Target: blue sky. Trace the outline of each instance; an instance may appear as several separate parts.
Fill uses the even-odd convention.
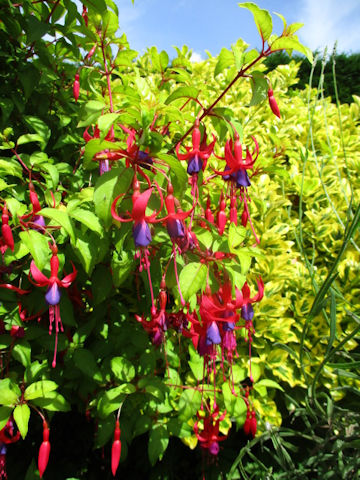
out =
[[[260,42],[251,12],[238,7],[238,1],[234,0],[136,0],[134,5],[128,0],[115,0],[119,8],[119,12],[121,32],[126,32],[131,48],[143,53],[146,48],[155,45],[160,50],[165,49],[171,56],[173,44],[179,47],[185,44],[192,48],[195,59],[206,58],[205,50],[216,56],[223,47],[230,47],[238,38],[242,38],[253,47],[259,48]],[[299,38],[304,44],[312,49],[323,48],[327,45],[331,51],[336,40],[338,41],[338,52],[360,52],[360,0],[254,0],[257,5],[270,11],[283,14],[288,23],[301,22],[306,25],[299,31]],[[282,22],[273,14],[274,32],[280,34],[282,30]]]

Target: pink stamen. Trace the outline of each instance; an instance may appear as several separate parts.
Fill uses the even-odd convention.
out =
[[[183,297],[180,286],[178,275],[176,260],[176,246],[173,240],[173,248],[174,264],[174,268],[175,276],[177,284],[180,297],[180,299],[182,306],[185,306],[186,303]]]
[[[248,220],[250,224],[251,229],[255,238],[257,244],[260,244],[260,241],[255,232],[251,218],[248,206],[246,197],[246,193],[244,193],[243,196],[244,205],[248,215]]]
[[[154,297],[152,283],[151,278],[150,267],[150,263],[148,259],[148,250],[144,248],[143,252],[145,259],[145,268],[147,272],[149,284],[150,292],[151,296],[151,300],[152,308],[155,308],[154,301]]]

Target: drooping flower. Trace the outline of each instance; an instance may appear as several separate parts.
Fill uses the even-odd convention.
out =
[[[205,137],[201,143],[201,133],[199,127],[200,123],[197,117],[195,124],[192,134],[192,147],[184,146],[188,153],[184,154],[180,154],[180,143],[177,144],[176,148],[176,152],[179,160],[187,160],[188,162],[187,173],[190,175],[198,174],[200,170],[204,170],[206,166],[206,163],[213,151],[216,140],[215,136],[213,136],[213,142],[207,145]]]
[[[226,164],[224,172],[215,172],[223,176],[224,180],[230,180],[235,183],[236,186],[242,189],[249,187],[251,184],[247,171],[253,169],[254,164],[258,157],[259,151],[259,147],[255,137],[251,137],[255,145],[254,151],[251,154],[249,148],[246,149],[246,155],[244,159],[241,143],[238,135],[236,132],[235,138],[235,142],[231,139],[226,142],[225,149],[225,158]]]
[[[20,431],[14,432],[14,425],[11,417],[7,422],[4,428],[0,429],[0,479],[7,480],[6,465],[6,461],[7,445],[17,442],[20,438]]]
[[[149,226],[149,223],[155,223],[159,221],[155,219],[159,214],[163,206],[163,199],[160,188],[155,184],[160,197],[161,204],[159,210],[150,215],[146,215],[146,208],[154,188],[150,188],[141,193],[140,192],[140,185],[135,174],[133,182],[132,207],[132,212],[125,212],[129,218],[120,217],[116,212],[116,206],[119,200],[124,195],[122,194],[118,195],[114,200],[111,207],[111,212],[114,219],[121,222],[134,222],[133,229],[133,234],[134,242],[136,247],[146,247],[151,243],[152,238]]]
[[[52,245],[51,248],[52,252],[52,256],[50,260],[50,277],[48,278],[37,268],[34,261],[31,262],[30,268],[30,272],[34,280],[33,282],[29,273],[29,279],[36,287],[48,287],[44,298],[49,306],[49,334],[52,334],[53,325],[55,322],[55,343],[54,356],[52,366],[56,367],[56,358],[58,338],[58,334],[59,330],[63,331],[63,327],[60,314],[60,304],[61,292],[60,288],[68,288],[75,279],[77,275],[77,272],[73,264],[73,273],[66,275],[61,281],[58,277],[59,265],[59,260],[57,254],[58,250],[56,245]]]
[[[219,430],[220,422],[224,419],[226,415],[226,410],[224,413],[220,414],[218,405],[216,406],[213,412],[209,411],[204,416],[203,412],[197,413],[197,420],[194,425],[194,432],[199,441],[201,447],[207,450],[210,454],[214,456],[218,455],[220,449],[219,442],[227,439],[227,435],[220,435]],[[201,431],[200,428],[199,423],[202,419],[203,425]]]

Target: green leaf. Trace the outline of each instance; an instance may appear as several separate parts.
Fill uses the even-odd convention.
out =
[[[180,274],[179,280],[181,291],[185,301],[189,300],[191,296],[204,289],[206,283],[207,269],[206,265],[193,262],[187,265],[183,268]]]
[[[271,50],[274,51],[281,50],[285,49],[290,51],[295,50],[305,55],[309,62],[313,64],[313,55],[310,49],[301,44],[296,38],[292,37],[280,37],[274,41],[271,45]]]
[[[5,427],[8,421],[13,410],[13,408],[11,407],[4,406],[0,407],[0,431]]]
[[[185,170],[180,163],[177,158],[167,154],[161,153],[157,153],[155,156],[167,164],[170,168],[170,174],[172,183],[174,188],[174,192],[177,197],[182,198],[188,181],[188,176]]]
[[[23,339],[20,339],[14,346],[12,353],[12,356],[18,361],[25,367],[27,367],[31,365],[31,347],[29,342]]]
[[[195,415],[199,409],[201,404],[201,395],[200,391],[188,389],[183,392],[180,397],[179,402],[179,421],[185,422]]]
[[[92,277],[92,289],[94,300],[94,305],[97,305],[104,301],[109,296],[111,292],[113,287],[112,282],[112,276],[108,268],[104,265],[98,265],[95,270]]]
[[[252,80],[251,84],[252,88],[252,97],[249,106],[253,106],[258,104],[264,101],[267,97],[268,90],[269,88],[268,83],[263,72],[252,72]]]
[[[109,113],[103,115],[99,117],[98,122],[98,127],[101,133],[100,140],[102,141],[108,133],[111,127],[116,121],[119,117],[119,114],[115,113]]]
[[[35,142],[39,142],[42,146],[43,144],[43,138],[38,134],[32,134],[28,133],[30,134],[25,134],[20,136],[17,141],[17,146],[19,146],[25,144]]]
[[[119,169],[113,168],[112,170],[100,176],[95,185],[94,196],[93,200],[95,205],[95,212],[98,217],[104,221],[105,227],[107,230],[111,225],[113,220],[111,213],[111,205],[115,197],[119,194],[127,191],[131,183],[133,176],[133,171],[130,169]]]
[[[123,382],[130,382],[135,376],[135,368],[131,362],[125,358],[119,356],[111,358],[111,369],[117,379]]]
[[[47,163],[41,165],[42,170],[45,170],[49,175],[51,179],[52,185],[49,185],[55,190],[59,182],[59,173],[56,167],[56,166]]]
[[[165,426],[161,425],[155,425],[153,429],[150,432],[148,448],[148,453],[150,462],[153,467],[157,461],[162,459],[163,455],[167,448],[169,441],[169,435],[167,430]]]
[[[73,224],[67,212],[59,209],[51,208],[44,208],[37,214],[49,218],[59,225],[64,228],[65,231],[69,234],[71,242],[75,244],[76,239]]]
[[[128,394],[134,393],[135,389],[134,385],[125,383],[115,388],[102,392],[98,400],[97,409],[101,417],[104,418],[108,417],[109,414],[116,410],[117,410]]]
[[[237,226],[233,223],[231,223],[229,229],[229,235],[228,239],[229,249],[231,253],[233,248],[234,249],[235,249],[240,246],[244,239],[245,239],[247,231],[245,227],[241,226]]]
[[[263,379],[258,382],[256,382],[255,386],[261,386],[273,388],[278,389],[282,391],[284,391],[284,389],[276,382],[270,379]]]
[[[224,71],[226,68],[234,65],[235,61],[233,52],[232,52],[225,48],[222,48],[218,58],[214,73],[214,77],[215,77]]]
[[[51,26],[47,23],[39,21],[34,15],[28,15],[25,17],[26,21],[26,25],[25,29],[27,36],[27,43],[30,44],[41,39],[45,34],[49,32]]]
[[[57,392],[51,391],[46,394],[46,397],[41,397],[33,399],[32,403],[39,407],[43,408],[50,411],[57,411],[66,412],[71,410],[71,406],[63,396]]]
[[[16,406],[13,413],[13,416],[18,428],[23,439],[25,439],[26,436],[28,431],[28,424],[30,416],[30,409],[27,404],[22,404],[17,406]]]
[[[28,249],[32,256],[37,267],[41,270],[47,265],[49,260],[50,254],[48,243],[48,237],[34,230],[27,230],[19,233],[21,240]]]
[[[182,86],[184,87],[180,87],[169,95],[169,96],[165,101],[166,106],[175,100],[179,98],[183,98],[183,97],[196,99],[199,93],[199,91],[197,88],[189,86]]]
[[[245,421],[245,413],[247,409],[246,404],[243,398],[239,394],[238,388],[235,388],[236,395],[232,393],[232,392],[228,383],[223,383],[222,388],[224,399],[225,406],[227,411],[231,417],[235,417],[237,424],[240,425]]]
[[[105,103],[93,100],[92,100],[83,105],[80,114],[81,121],[80,121],[77,126],[80,127],[88,126],[96,122],[98,118],[101,114],[104,109],[108,109]]]
[[[42,380],[34,383],[33,383],[26,388],[24,395],[25,400],[32,400],[36,398],[42,397],[46,397],[48,393],[53,391],[57,389],[58,385],[53,381],[47,380]]]
[[[21,392],[18,386],[12,382],[9,378],[5,378],[7,379],[0,380],[0,403],[1,405],[10,406],[15,405],[17,402],[19,397],[21,396]]]
[[[93,169],[97,168],[98,164],[92,161],[94,156],[98,153],[103,151],[107,149],[116,149],[116,143],[105,140],[101,140],[100,138],[95,138],[86,143],[83,160],[84,160],[84,169]]]
[[[103,235],[103,228],[98,218],[94,213],[89,210],[84,209],[80,208],[76,208],[73,210],[69,211],[69,216],[80,222],[93,231],[97,233],[101,236]]]
[[[78,349],[74,351],[73,359],[75,364],[78,369],[83,373],[96,381],[102,382],[102,375],[100,370],[96,363],[95,358],[93,354],[90,350],[84,349]]]
[[[272,32],[272,19],[270,13],[266,10],[262,9],[255,4],[251,2],[247,2],[243,3],[238,3],[239,7],[247,9],[251,11],[254,17],[254,20],[258,30],[263,40],[266,41],[270,36]]]

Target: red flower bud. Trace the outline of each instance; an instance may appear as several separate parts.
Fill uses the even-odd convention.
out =
[[[9,218],[8,211],[5,203],[3,208],[2,217],[2,223],[1,230],[3,239],[6,246],[9,247],[13,252],[14,250],[14,241],[12,233],[11,228],[8,224]]]
[[[246,209],[244,209],[241,219],[241,222],[244,227],[246,227],[248,221],[248,217],[249,217],[248,213]]]
[[[250,432],[253,437],[255,437],[257,429],[257,423],[255,410],[253,410],[251,415],[250,424]]]
[[[115,476],[120,461],[121,451],[120,433],[119,420],[116,421],[116,422],[114,434],[114,440],[112,445],[111,462],[111,468],[113,476]]]
[[[225,210],[226,203],[222,195],[220,202],[220,211],[218,212],[217,221],[218,230],[220,235],[221,235],[224,233],[225,227],[227,220]]]
[[[281,118],[280,111],[274,96],[273,94],[273,90],[271,89],[268,90],[268,95],[270,107],[273,113],[279,118]]]
[[[38,461],[38,468],[40,476],[41,479],[43,475],[48,463],[50,453],[49,430],[46,421],[44,421],[43,424],[43,441],[41,445],[39,450]]]
[[[77,73],[75,76],[75,78],[73,86],[73,95],[76,102],[77,102],[78,98],[79,98],[80,86],[79,78],[79,74]]]
[[[88,27],[88,20],[87,9],[85,5],[83,5],[82,16],[84,20],[85,25]]]

